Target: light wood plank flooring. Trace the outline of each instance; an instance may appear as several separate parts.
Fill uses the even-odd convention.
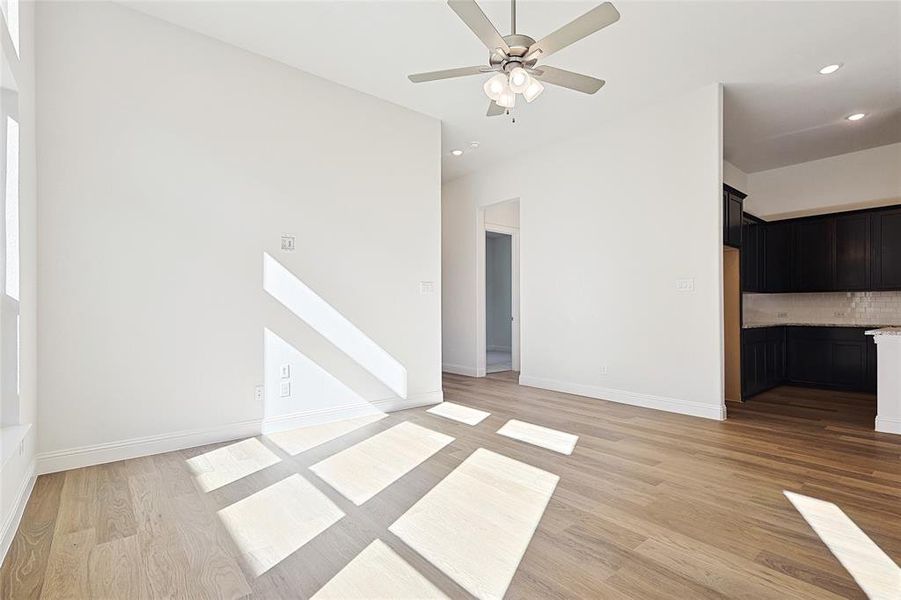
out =
[[[507,598],[865,598],[860,588],[782,492],[789,491],[835,503],[897,564],[901,559],[901,437],[873,432],[874,397],[782,387],[729,409],[729,420],[721,423],[518,386],[509,372],[481,379],[445,375],[446,400],[492,413],[474,427],[417,409],[395,413],[293,457],[264,436],[257,438],[279,461],[262,460],[249,474],[236,467],[234,481],[204,479],[202,456],[231,444],[221,444],[39,477],[0,577],[1,598],[309,598],[377,540],[444,594],[457,599],[471,596],[458,584],[388,531],[388,527],[476,450],[482,447],[561,477],[507,592]],[[216,513],[298,473],[346,516],[292,552],[260,575]],[[360,507],[349,501],[310,471],[310,466],[405,420],[455,439]],[[572,455],[563,455],[494,433],[512,418],[580,436]]]

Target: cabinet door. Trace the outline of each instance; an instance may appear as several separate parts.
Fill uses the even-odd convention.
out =
[[[834,278],[833,289],[838,291],[859,290],[870,289],[870,215],[863,215],[839,216],[835,217],[835,241]]]
[[[866,373],[866,347],[864,342],[836,341],[831,343],[832,357],[831,379],[830,383],[838,387],[859,390],[865,389]]]
[[[832,287],[833,264],[834,256],[833,248],[834,232],[834,218],[798,221],[794,225],[793,280],[795,284],[795,290],[800,292],[829,291]]]
[[[796,383],[815,385],[828,385],[831,379],[830,375],[832,359],[832,354],[830,344],[819,339],[806,339],[789,335],[788,345],[789,380]]]
[[[763,291],[772,293],[787,292],[791,290],[791,254],[792,250],[791,237],[791,222],[775,222],[766,225],[764,258],[765,262]]]
[[[741,226],[742,210],[744,206],[744,202],[741,197],[724,190],[723,193],[723,243],[728,246],[741,247]]]
[[[873,284],[876,289],[901,289],[901,208],[873,214],[871,218],[872,240],[873,251],[872,255],[873,277]]]
[[[741,269],[742,291],[754,292],[761,291],[762,285],[760,278],[761,267],[760,266],[760,225],[753,221],[746,219],[743,226],[741,254]]]

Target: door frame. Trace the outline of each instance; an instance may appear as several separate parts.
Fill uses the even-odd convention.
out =
[[[484,207],[480,207],[479,214],[480,233],[477,246],[477,284],[476,337],[476,377],[482,377],[486,375],[487,364],[486,355],[487,350],[486,299],[486,288],[485,284],[486,262],[485,239],[487,231],[511,235],[511,286],[512,290],[511,353],[512,370],[521,372],[521,308],[519,262],[520,247],[519,228],[485,223],[484,218]]]

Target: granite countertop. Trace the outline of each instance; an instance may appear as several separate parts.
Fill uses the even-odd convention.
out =
[[[897,336],[901,336],[901,327],[895,326],[886,327],[869,330],[865,332],[868,335],[882,335]]]
[[[746,323],[742,325],[742,329],[749,329],[769,327],[781,327],[785,326],[808,327],[837,327],[860,328],[866,328],[870,330],[899,329],[897,335],[901,335],[901,327],[895,327],[876,324],[859,324],[837,323],[812,323],[784,322],[780,322],[770,323]]]

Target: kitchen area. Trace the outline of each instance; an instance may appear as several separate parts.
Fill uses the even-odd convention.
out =
[[[746,211],[747,194],[726,184],[723,189],[724,293],[726,399],[749,403],[782,386],[804,388],[803,397],[811,411],[816,411],[817,399],[834,399],[837,394],[851,394],[855,403],[875,416],[876,430],[901,434],[901,205],[897,204],[765,220]]]

